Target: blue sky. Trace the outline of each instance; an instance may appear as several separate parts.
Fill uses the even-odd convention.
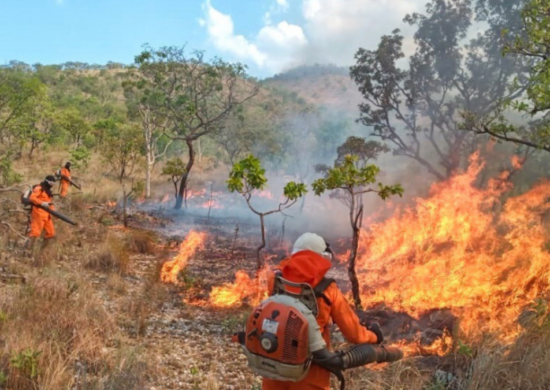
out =
[[[238,61],[247,64],[253,75],[266,76],[303,63],[332,63],[349,66],[358,47],[375,45],[381,35],[400,25],[400,21],[406,13],[416,10],[423,1],[417,0],[23,0],[0,0],[0,63],[17,60],[29,63],[49,64],[75,61],[103,64],[109,61],[131,63],[145,42],[155,46],[188,44],[189,48],[205,50],[208,56],[220,56],[230,61]]]

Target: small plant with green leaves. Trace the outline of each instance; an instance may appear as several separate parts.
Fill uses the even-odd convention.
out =
[[[2,371],[0,369],[0,386],[2,386],[6,384],[8,379],[7,375]]]
[[[11,367],[17,370],[21,375],[34,382],[39,374],[39,358],[42,352],[33,350],[30,347],[18,353],[14,353],[11,360]]]
[[[84,146],[80,146],[75,149],[70,151],[71,161],[74,168],[79,169],[86,170],[88,166],[91,156],[90,151]]]
[[[0,159],[0,186],[10,186],[21,182],[23,177],[19,174],[13,170],[12,162],[9,156]]]
[[[473,351],[471,346],[467,344],[462,342],[463,341],[458,340],[458,343],[457,354],[462,355],[468,357],[473,357]]]
[[[368,157],[362,158],[356,155],[346,154],[343,158],[339,156],[333,168],[326,167],[320,170],[324,172],[324,177],[316,180],[312,184],[314,192],[318,197],[326,191],[336,191],[337,198],[349,208],[349,219],[353,234],[352,245],[348,260],[348,273],[351,281],[353,298],[357,307],[362,306],[359,292],[359,284],[355,269],[355,265],[363,217],[363,209],[362,196],[367,193],[376,193],[384,200],[393,195],[402,196],[403,190],[400,184],[388,186],[380,183],[375,187],[370,186],[376,183],[380,170],[378,166],[368,163]]]
[[[279,204],[277,208],[267,211],[259,211],[251,202],[254,191],[259,190],[263,190],[267,185],[267,179],[265,175],[265,169],[262,168],[260,160],[252,155],[249,156],[235,164],[230,173],[227,185],[230,192],[239,192],[244,198],[248,206],[252,212],[259,216],[260,220],[262,244],[257,248],[257,262],[258,270],[262,269],[263,263],[261,256],[261,251],[266,245],[265,228],[265,224],[264,220],[266,216],[277,213],[281,213],[296,203],[298,199],[305,195],[307,191],[306,185],[302,183],[288,182],[283,189],[284,200]]]

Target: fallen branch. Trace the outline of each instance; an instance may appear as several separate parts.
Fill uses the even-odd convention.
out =
[[[0,224],[5,226],[10,230],[20,237],[21,238],[26,240],[27,238],[12,227],[9,223],[5,222],[0,222]]]

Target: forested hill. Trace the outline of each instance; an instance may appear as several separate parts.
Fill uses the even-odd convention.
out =
[[[111,142],[127,135],[132,139],[141,137],[141,118],[133,105],[132,92],[125,89],[125,84],[135,67],[112,63],[102,66],[74,62],[56,65],[31,65],[20,62],[12,62],[0,67],[0,103],[9,102],[0,106],[0,164],[0,185],[8,185],[21,179],[11,171],[11,162],[23,156],[33,157],[36,152],[52,148],[67,148],[74,162],[87,160],[92,152],[105,154]],[[212,132],[201,138],[197,145],[199,156],[209,157],[230,165],[247,154],[261,155],[266,164],[297,174],[304,163],[296,161],[298,155],[310,165],[321,159],[332,159],[336,149],[354,130],[353,120],[357,117],[359,96],[345,69],[326,66],[311,66],[298,68],[260,82],[260,92],[227,118],[223,132]],[[186,149],[183,141],[175,141],[168,147],[161,160],[165,161],[185,155]],[[160,138],[154,147],[164,150],[167,137]],[[304,144],[307,140],[310,156],[304,156]],[[298,138],[301,143],[298,151]]]
[[[331,65],[321,65],[317,64],[309,66],[301,66],[276,75],[263,81],[265,84],[294,92],[308,103],[318,106],[323,106],[350,115],[354,120],[358,113],[358,105],[362,99],[356,85],[350,77],[348,68]]]

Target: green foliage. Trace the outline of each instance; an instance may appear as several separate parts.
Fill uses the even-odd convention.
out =
[[[549,5],[548,0],[531,0],[520,4],[524,7],[518,15],[520,27],[512,30],[507,26],[501,29],[501,37],[505,42],[502,52],[507,59],[526,64],[528,69],[527,74],[520,74],[509,83],[508,88],[514,96],[502,100],[498,106],[483,118],[479,120],[469,112],[464,115],[463,129],[480,134],[487,134],[497,139],[544,150],[550,152],[550,125],[547,114],[550,109],[550,59],[548,55],[550,51],[550,42],[548,38],[548,29],[550,25]],[[526,125],[517,125],[510,122],[508,113],[510,109],[523,117],[530,116],[534,119]]]
[[[463,343],[461,342],[463,341],[458,340],[458,343],[457,354],[463,355],[471,358],[472,356],[473,358],[473,352],[472,347],[467,344]]]
[[[162,174],[165,175],[173,177],[178,176],[182,176],[185,172],[185,165],[183,161],[179,158],[175,158],[168,160],[162,170]]]
[[[76,169],[81,169],[86,170],[88,166],[91,156],[91,152],[84,146],[80,146],[75,149],[70,151],[71,161],[73,165]]]
[[[131,177],[134,172],[139,168],[143,159],[144,149],[143,151],[144,143],[143,134],[140,127],[134,124],[119,124],[106,136],[104,145],[101,149],[102,154],[105,162],[109,165],[119,181]]]
[[[248,193],[253,190],[261,190],[265,188],[268,179],[265,176],[265,169],[262,168],[260,160],[252,155],[249,156],[234,164],[233,168],[229,175],[229,179],[227,182],[228,188],[230,192]]]
[[[312,183],[314,193],[318,196],[328,190],[336,190],[341,189],[353,194],[359,194],[369,192],[377,192],[382,199],[385,199],[392,195],[397,195],[402,196],[404,190],[400,184],[389,186],[378,182],[378,189],[362,188],[366,186],[375,183],[380,170],[376,165],[366,165],[362,167],[357,166],[358,157],[353,155],[347,155],[344,159],[343,163],[332,168],[329,168],[324,178],[318,179]]]
[[[550,59],[547,54],[550,47],[550,42],[548,39],[548,32],[550,28],[549,4],[547,0],[531,0],[525,6],[521,12],[521,16],[523,21],[523,30],[511,37],[509,29],[503,29],[502,34],[507,41],[504,50],[504,54],[510,54],[533,58],[534,62],[530,71],[530,78],[527,90],[527,95],[532,105],[528,106],[526,102],[516,102],[516,110],[525,112],[530,111],[535,112],[550,109]]]
[[[293,201],[303,196],[307,193],[307,189],[306,185],[302,183],[298,183],[291,181],[286,184],[283,190],[283,193],[286,198],[292,201]]]
[[[18,353],[14,353],[12,357],[10,362],[12,367],[16,369],[24,376],[34,381],[39,374],[38,364],[39,366],[39,357],[42,352],[33,350],[30,347]]]
[[[471,149],[474,137],[460,129],[461,118],[459,112],[466,111],[478,118],[493,110],[501,100],[509,98],[516,92],[507,89],[509,80],[523,75],[526,69],[522,62],[500,55],[500,31],[503,26],[517,30],[517,9],[524,0],[509,0],[505,2],[458,0],[430,0],[426,6],[424,13],[414,13],[406,16],[404,21],[415,28],[414,36],[415,48],[414,54],[407,58],[404,49],[405,38],[398,29],[383,37],[375,50],[359,49],[355,57],[357,61],[350,73],[364,98],[360,108],[360,122],[372,130],[372,134],[391,146],[395,154],[415,160],[441,181],[450,176],[463,164]],[[471,29],[486,26],[484,30],[474,33]],[[437,159],[431,158],[435,151]]]
[[[7,383],[8,377],[4,372],[0,370],[0,385],[5,385]]]
[[[132,183],[132,187],[130,192],[133,199],[143,196],[145,189],[145,184],[144,180],[137,180]]]
[[[10,186],[21,182],[24,177],[13,170],[12,166],[12,162],[9,156],[4,158],[0,159],[0,186]]]
[[[337,148],[337,158],[334,165],[339,165],[343,164],[347,155],[353,155],[358,157],[356,163],[365,164],[370,160],[376,160],[380,154],[388,152],[390,150],[388,146],[377,141],[366,141],[365,138],[350,136],[344,143]]]

